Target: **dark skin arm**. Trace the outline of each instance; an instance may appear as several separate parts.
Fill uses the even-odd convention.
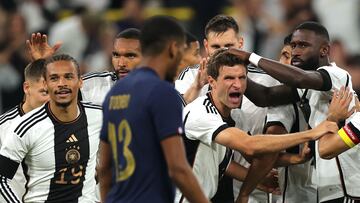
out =
[[[324,82],[322,77],[320,73],[316,71],[306,71],[294,66],[283,64],[277,61],[266,58],[261,58],[258,63],[258,67],[262,69],[267,73],[284,84],[294,87],[305,89],[310,89],[321,90]],[[228,50],[233,54],[238,55],[242,60],[249,61],[250,53],[236,48],[232,48]]]
[[[99,163],[98,172],[100,188],[101,202],[105,202],[106,197],[110,190],[111,186],[112,171],[111,170],[111,148],[110,144],[103,141],[100,141],[99,152],[100,150],[100,159]]]
[[[247,88],[245,92],[245,96],[251,100],[255,105],[260,107],[275,106],[292,103],[292,102],[296,102],[300,99],[299,98],[292,87],[284,85],[280,85],[271,87],[267,87],[253,81],[249,78],[247,78]]]

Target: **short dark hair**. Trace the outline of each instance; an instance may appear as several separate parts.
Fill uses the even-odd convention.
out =
[[[239,32],[239,27],[237,23],[233,17],[225,15],[217,15],[211,19],[206,25],[205,30],[205,37],[207,38],[209,33],[212,32],[219,33],[223,33],[227,31],[229,29],[233,29],[237,35]]]
[[[40,78],[44,76],[45,68],[45,59],[38,59],[30,63],[25,67],[24,74],[25,81],[29,80],[36,81],[40,80]]]
[[[45,64],[44,79],[46,79],[46,69],[47,65],[48,65],[55,62],[60,61],[69,61],[73,63],[75,67],[77,72],[77,75],[80,79],[80,68],[78,63],[72,56],[65,54],[58,54],[60,55],[55,55],[50,57],[46,59]]]
[[[317,22],[311,21],[307,21],[302,23],[295,28],[295,32],[297,30],[309,30],[314,32],[318,35],[322,36],[324,40],[325,39],[328,43],[330,40],[330,38],[327,30],[324,26]]]
[[[191,33],[187,31],[186,31],[185,35],[186,33],[186,43],[189,47],[190,43],[198,41],[198,39]]]
[[[221,50],[217,50],[210,58],[207,64],[207,74],[212,77],[212,78],[217,79],[219,75],[219,71],[222,66],[227,66],[244,65],[245,69],[247,69],[247,64],[246,62],[235,55],[230,53],[227,49],[219,49]]]
[[[127,29],[126,29],[117,34],[115,38],[116,39],[122,38],[127,39],[132,39],[139,40],[140,38],[141,33],[139,29],[135,28],[129,28]]]
[[[283,45],[290,45],[291,40],[292,36],[292,33],[291,33],[285,37],[283,43]]]
[[[145,21],[143,26],[141,30],[140,42],[143,55],[149,55],[153,56],[161,53],[164,49],[167,43],[171,40],[175,40],[179,42],[185,42],[185,33],[184,29],[180,25],[175,18],[170,17],[166,16],[156,16],[150,18]]]

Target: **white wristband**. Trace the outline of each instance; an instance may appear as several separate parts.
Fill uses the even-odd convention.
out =
[[[250,58],[249,56],[249,61],[256,66],[258,66],[258,64],[260,60],[262,57],[254,53],[251,53]]]

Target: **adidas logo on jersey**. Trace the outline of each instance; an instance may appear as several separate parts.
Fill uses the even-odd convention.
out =
[[[73,134],[67,139],[66,143],[71,143],[79,141],[78,140],[74,134]]]

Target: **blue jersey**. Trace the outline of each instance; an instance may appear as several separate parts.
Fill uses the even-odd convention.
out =
[[[178,135],[183,133],[182,114],[182,108],[180,99],[174,87],[169,83],[160,79],[156,73],[151,68],[140,68],[131,72],[128,76],[123,79],[118,81],[106,97],[103,106],[104,117],[101,135],[101,140],[109,143],[112,147],[113,167],[113,182],[111,190],[107,197],[106,202],[115,202],[138,203],[149,202],[166,203],[174,201],[175,188],[168,174],[167,166],[160,143],[163,140],[171,136]]]

